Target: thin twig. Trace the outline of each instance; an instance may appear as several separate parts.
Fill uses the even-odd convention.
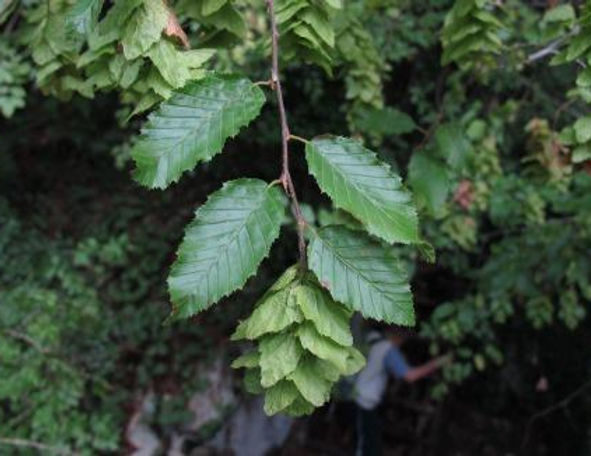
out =
[[[576,100],[577,99],[573,98],[569,100],[568,100],[563,103],[556,109],[555,114],[553,118],[552,129],[555,129],[559,118],[561,114],[569,108]]]
[[[565,41],[566,37],[563,37],[554,41],[547,46],[531,54],[527,58],[527,62],[532,63],[545,57],[549,55],[554,55],[558,53],[558,49],[563,42]]]
[[[571,37],[578,34],[580,31],[580,27],[576,25],[570,32],[548,44],[547,46],[531,54],[527,58],[527,62],[532,63],[536,61],[544,58],[549,55],[553,55],[557,54],[559,49],[561,45]]]
[[[419,130],[423,135],[423,137],[419,144],[412,149],[419,150],[428,143],[435,132],[442,122],[443,120],[443,112],[439,111],[435,120],[430,126],[427,130],[420,128]]]
[[[17,427],[21,423],[28,418],[35,412],[35,407],[31,405],[26,408],[16,416],[5,423],[5,429],[13,429]]]
[[[535,421],[556,411],[557,410],[566,408],[570,403],[573,400],[579,395],[584,392],[587,388],[591,387],[591,380],[589,380],[558,402],[538,412],[531,416],[527,423],[522,442],[521,448],[524,449],[529,439],[532,427]]]
[[[12,329],[8,329],[3,331],[4,333],[16,340],[23,342],[41,354],[50,358],[59,363],[65,368],[71,371],[77,372],[83,378],[96,382],[109,391],[113,391],[113,386],[106,381],[88,373],[82,367],[73,365],[70,361],[63,359],[61,355],[47,348],[45,348],[36,340],[24,333]]]
[[[269,14],[271,29],[272,58],[271,79],[272,83],[271,87],[275,90],[280,118],[281,133],[282,139],[282,171],[280,180],[286,193],[291,199],[292,212],[296,220],[297,229],[300,267],[305,268],[307,263],[306,254],[306,248],[304,234],[306,223],[301,211],[294,185],[291,176],[289,166],[289,141],[292,137],[288,125],[281,84],[279,73],[279,47],[278,43],[279,35],[274,9],[274,0],[266,0]]]
[[[41,344],[26,334],[10,329],[4,331],[6,334],[14,339],[19,340],[25,343],[33,348],[40,353],[44,355],[50,354],[52,352],[47,349],[42,347]]]
[[[19,447],[24,448],[33,448],[41,451],[54,453],[59,455],[70,456],[78,454],[67,450],[51,446],[38,442],[29,440],[14,438],[0,438],[0,445],[7,445]]]
[[[291,133],[289,139],[291,140],[295,140],[301,142],[305,144],[309,142],[308,140],[299,136],[292,134]]]

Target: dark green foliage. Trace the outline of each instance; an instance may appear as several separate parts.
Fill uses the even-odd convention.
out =
[[[477,68],[484,63],[494,66],[494,61],[490,59],[490,54],[500,54],[502,47],[502,41],[498,36],[499,30],[503,28],[503,23],[492,14],[496,4],[488,0],[457,0],[447,16],[442,33],[442,42],[444,49],[442,57],[442,64],[447,64],[453,61],[457,62],[464,68]]]
[[[40,233],[25,230],[3,199],[0,203],[0,217],[4,222],[0,234],[0,250],[2,254],[0,305],[0,375],[2,379],[0,390],[2,433],[50,443],[64,450],[72,447],[84,449],[86,455],[102,450],[115,450],[118,446],[116,422],[120,419],[115,400],[110,398],[107,373],[113,368],[114,359],[105,350],[108,339],[107,327],[102,319],[101,301],[92,284],[73,263],[72,250],[61,242],[49,242]],[[96,411],[84,404],[91,398],[99,399],[100,404]],[[84,351],[89,355],[82,361],[75,361]],[[87,391],[93,391],[89,397]]]
[[[277,2],[276,9],[277,19],[281,41],[280,42],[286,60],[290,61],[296,58],[321,65],[327,72],[331,72],[332,53],[336,43],[334,30],[331,20],[336,10],[342,8],[341,0],[323,0],[316,2],[311,2],[304,0],[282,0]]]
[[[0,39],[0,111],[4,117],[11,117],[16,110],[25,106],[26,91],[24,86],[28,81],[30,76],[31,68],[30,64],[18,53],[8,40]]]

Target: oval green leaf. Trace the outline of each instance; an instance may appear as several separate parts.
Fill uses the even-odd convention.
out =
[[[403,188],[400,177],[391,171],[388,165],[379,160],[375,154],[354,140],[340,137],[315,139],[306,144],[306,156],[310,171],[323,191],[328,194],[336,206],[349,212],[362,222],[369,232],[389,242],[413,243],[419,242],[418,231],[418,218],[409,192]]]

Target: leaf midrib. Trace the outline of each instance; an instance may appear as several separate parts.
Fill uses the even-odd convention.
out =
[[[362,188],[360,188],[360,184],[354,179],[347,179],[347,175],[335,164],[331,161],[323,154],[317,151],[316,154],[319,158],[321,160],[327,163],[334,171],[337,174],[346,182],[351,182],[351,186],[355,188],[362,199],[366,200],[383,214],[387,219],[391,221],[396,225],[398,225],[395,216],[388,213],[384,205],[380,204],[378,200],[369,195],[366,195]],[[321,150],[317,145],[313,144],[314,149]],[[395,236],[396,238],[400,238],[402,236]],[[347,192],[348,194],[348,186],[346,186]],[[365,222],[369,225],[371,222]],[[401,202],[396,204],[402,204]],[[371,220],[371,217],[367,218]]]
[[[212,100],[221,101],[219,109],[209,111],[211,115],[200,117],[200,119],[207,119],[204,121],[198,123],[194,128],[184,129],[189,132],[175,142],[164,148],[164,150],[160,157],[168,156],[171,152],[171,149],[178,148],[180,144],[187,140],[191,136],[196,136],[201,132],[205,130],[205,126],[209,129],[213,119],[216,117],[220,117],[220,113],[224,112],[228,106],[232,105],[245,98],[241,92],[239,96],[235,98],[229,98],[222,100],[214,98],[209,98],[185,93],[182,95],[197,99]],[[168,115],[161,117],[168,118],[195,119],[195,116],[189,117],[181,117]],[[196,106],[186,106],[191,109],[196,109]],[[153,129],[156,130],[164,130],[168,128],[158,128]],[[218,81],[225,81],[222,79],[215,79]],[[199,109],[203,109],[200,106]]]
[[[257,208],[252,210],[248,216],[244,219],[245,221],[235,231],[232,235],[230,241],[220,248],[221,253],[218,256],[219,259],[223,256],[228,256],[228,251],[229,245],[233,244],[236,240],[238,236],[246,226],[250,220],[253,215],[264,207],[264,203],[267,199],[268,188],[266,188],[262,194],[261,201]],[[204,276],[208,279],[211,272],[215,266],[219,264],[219,260],[211,263],[211,265],[203,272],[198,275],[202,277]],[[242,260],[240,256],[240,264],[241,274],[244,269],[242,265]],[[248,234],[249,239],[249,243],[254,254],[254,250],[252,248],[252,242],[250,242],[250,234]],[[209,283],[207,279],[205,283]],[[187,273],[183,275],[190,275]],[[209,292],[208,297],[209,299]]]
[[[384,296],[385,292],[379,288],[377,284],[373,280],[369,280],[367,276],[357,269],[358,268],[353,267],[349,261],[339,254],[334,245],[319,235],[318,234],[316,239],[320,240],[324,244],[329,246],[335,257],[338,257],[347,267],[353,271],[357,271],[359,276],[363,277],[368,284],[373,288],[379,292],[380,296]]]

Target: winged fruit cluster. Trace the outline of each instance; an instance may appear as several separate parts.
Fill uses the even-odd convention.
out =
[[[265,393],[265,410],[269,415],[281,412],[296,416],[310,413],[329,399],[332,386],[343,375],[353,375],[364,365],[364,359],[360,352],[353,347],[353,338],[348,324],[352,312],[333,300],[311,273],[301,273],[297,266],[292,266],[278,280],[261,299],[250,317],[240,323],[233,336],[232,340],[249,340],[255,342],[256,348],[237,358],[231,366],[235,368],[246,368],[245,388],[253,394]]]
[[[495,66],[495,60],[494,55],[501,52],[503,44],[497,33],[504,27],[502,22],[492,13],[495,3],[489,0],[457,0],[447,16],[442,33],[442,42],[444,50],[442,58],[443,65],[453,62],[459,63],[460,67],[468,69],[480,66]]]

